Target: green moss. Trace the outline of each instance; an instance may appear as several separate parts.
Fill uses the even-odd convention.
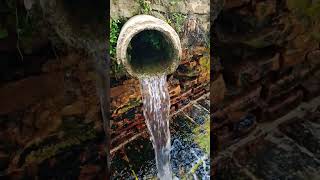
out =
[[[118,37],[120,33],[121,28],[123,25],[125,21],[125,20],[114,19],[110,19],[110,45],[109,50],[111,61],[111,76],[116,78],[117,80],[126,74],[126,72],[122,64],[118,64],[116,60],[116,49]]]
[[[120,33],[120,20],[110,19],[110,45],[109,52],[111,57],[115,57],[116,51],[117,40]]]
[[[183,1],[181,0],[169,0],[169,3],[172,5],[176,5],[177,3]]]
[[[131,170],[134,178],[136,179],[134,180],[138,180],[138,178],[134,170]]]
[[[204,56],[200,58],[199,62],[201,69],[202,70],[206,71],[210,71],[210,57],[208,56]]]
[[[210,153],[210,123],[209,118],[207,118],[205,124],[201,126],[197,127],[193,130],[193,132],[195,136],[194,140],[199,146],[202,149],[207,153]]]
[[[176,12],[171,14],[169,19],[167,20],[168,24],[169,24],[179,33],[183,31],[183,25],[187,16],[181,13]]]
[[[150,1],[142,0],[138,0],[138,2],[140,6],[141,9],[140,10],[141,12],[139,13],[146,14],[150,14],[150,13],[152,9],[150,5],[151,3]]]
[[[202,158],[201,160],[194,165],[190,171],[191,175],[192,173],[193,175],[200,166],[203,162]]]
[[[142,103],[141,100],[142,99],[139,99],[131,101],[129,103],[115,110],[116,112],[116,114],[122,114],[128,111],[133,108],[134,108],[138,106]]]

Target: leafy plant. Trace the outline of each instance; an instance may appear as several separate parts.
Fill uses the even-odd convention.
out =
[[[176,30],[178,33],[182,32],[183,28],[183,25],[186,18],[186,15],[185,15],[181,13],[172,13],[171,16],[171,20],[169,20],[169,24],[174,26]]]
[[[142,0],[140,0],[138,1],[141,8],[141,13],[144,14],[150,14],[151,10],[151,8],[150,3],[151,5],[150,1]]]
[[[111,57],[115,57],[116,51],[117,40],[120,32],[119,23],[120,25],[120,20],[118,20],[110,19],[110,46],[109,51],[111,52],[109,52]]]
[[[168,2],[172,5],[175,5],[180,1],[182,0],[171,0]]]
[[[121,27],[123,23],[121,20],[117,19],[118,20],[112,19],[110,19],[110,43],[109,50],[111,61],[111,75],[117,79],[118,79],[124,75],[125,73],[123,65],[116,62],[116,49],[118,37],[120,33]]]

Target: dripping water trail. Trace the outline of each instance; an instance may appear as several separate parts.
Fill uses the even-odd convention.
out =
[[[166,79],[166,75],[164,74],[159,76],[141,77],[140,80],[144,111],[144,115],[148,129],[150,133],[153,146],[155,153],[156,164],[158,172],[158,178],[161,180],[172,180],[172,171],[170,165],[170,153],[171,145],[169,125],[170,99]]]

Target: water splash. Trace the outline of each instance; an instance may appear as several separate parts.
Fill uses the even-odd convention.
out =
[[[156,164],[158,171],[158,178],[161,180],[172,180],[172,171],[170,165],[170,152],[171,144],[170,140],[169,121],[170,103],[170,99],[166,80],[166,76],[164,73],[163,75],[147,77],[141,77],[140,80],[142,96],[144,108],[143,112],[145,117],[147,126],[151,135],[151,139],[155,153]]]

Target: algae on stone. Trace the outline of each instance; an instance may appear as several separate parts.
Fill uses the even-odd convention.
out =
[[[193,130],[193,132],[195,135],[194,141],[199,145],[199,147],[203,149],[206,153],[210,153],[210,122],[209,118],[206,118],[206,122],[202,125],[197,127]]]

